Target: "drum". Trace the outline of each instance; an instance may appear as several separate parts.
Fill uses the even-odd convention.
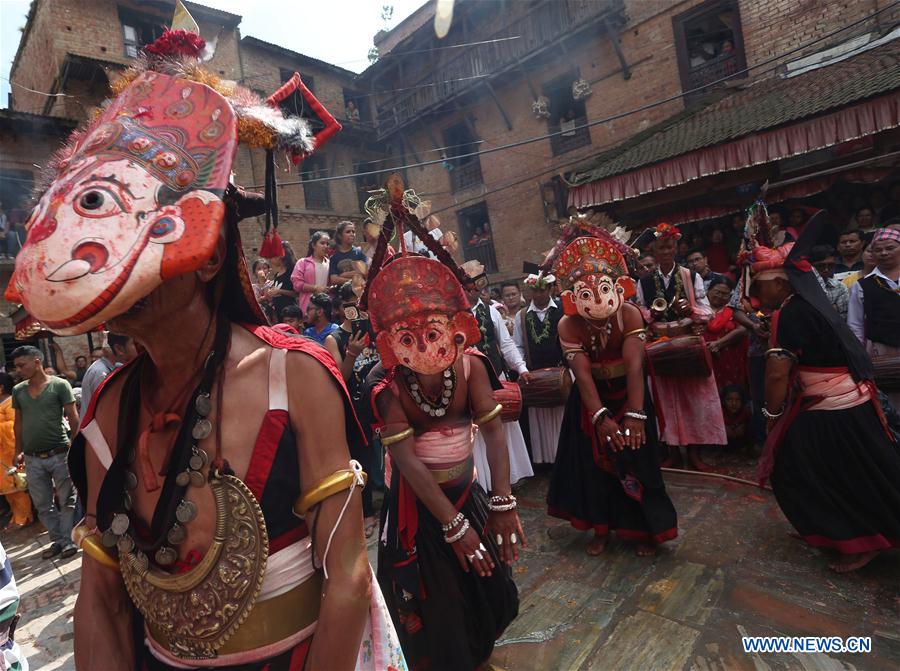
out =
[[[690,335],[661,340],[646,345],[646,354],[648,362],[648,369],[659,376],[683,377],[709,377],[712,373],[712,363],[709,351],[702,337]]]
[[[493,391],[494,399],[503,406],[501,413],[501,418],[503,422],[514,422],[518,421],[522,407],[522,395],[519,387],[516,382],[506,381],[501,381],[502,389]]]
[[[893,355],[888,355],[871,358],[874,370],[874,380],[879,389],[885,392],[895,392],[900,391],[900,357]]]
[[[535,370],[530,373],[531,379],[526,385],[520,379],[518,383],[524,403],[529,407],[546,408],[563,406],[567,402],[572,386],[572,378],[567,367],[553,367]]]

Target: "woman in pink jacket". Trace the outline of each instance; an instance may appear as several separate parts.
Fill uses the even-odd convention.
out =
[[[297,293],[297,301],[300,308],[305,313],[313,294],[327,292],[328,288],[328,276],[329,264],[328,253],[330,246],[330,238],[328,233],[324,231],[316,231],[310,238],[307,256],[299,260],[295,266],[291,276],[292,285]]]

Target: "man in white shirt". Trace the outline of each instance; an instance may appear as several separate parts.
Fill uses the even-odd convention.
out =
[[[888,227],[876,231],[870,244],[870,248],[876,262],[876,268],[852,287],[849,301],[847,319],[851,331],[857,336],[873,359],[900,358],[900,230]],[[892,405],[900,408],[900,392],[888,393]]]
[[[409,230],[404,233],[404,242],[408,251],[430,257],[431,258],[437,258],[428,249],[422,241],[417,236],[413,236],[413,231]],[[435,227],[428,232],[439,244],[443,237],[443,233],[439,227]]]
[[[475,345],[490,361],[500,379],[506,380],[506,369],[517,373],[525,382],[529,378],[528,369],[520,352],[505,326],[503,319],[498,310],[492,306],[488,306],[480,299],[478,291],[472,291],[469,296],[472,306],[472,312],[478,321],[483,339]],[[513,484],[522,478],[533,476],[533,472],[521,428],[517,422],[507,422],[503,424],[506,431],[510,465],[510,483]],[[474,454],[478,481],[486,490],[490,492],[490,471],[486,455],[486,445],[480,433],[475,437]]]
[[[541,272],[528,276],[523,283],[530,288],[532,300],[526,309],[518,312],[514,320],[513,339],[530,371],[549,368],[564,368],[562,352],[559,342],[557,326],[563,315],[561,307],[552,299],[551,294],[555,279],[554,275],[545,275]],[[526,401],[528,417],[532,459],[535,464],[554,464],[565,410],[564,402],[555,407],[529,407]]]

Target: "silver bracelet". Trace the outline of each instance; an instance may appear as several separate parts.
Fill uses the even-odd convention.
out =
[[[603,415],[609,412],[609,409],[605,407],[602,407],[593,414],[591,420],[591,425],[595,425]]]
[[[783,405],[781,411],[776,414],[770,413],[764,405],[761,410],[763,416],[767,419],[776,419],[782,416],[784,412],[784,407]]]
[[[444,538],[445,542],[449,544],[456,542],[462,538],[470,528],[470,524],[468,520],[464,518],[463,523],[459,531],[458,531],[453,535],[449,537],[445,535]]]
[[[465,518],[463,514],[460,512],[448,523],[441,525],[442,530],[445,534],[463,522]]]
[[[517,500],[515,496],[511,494],[507,495],[501,496],[491,496],[489,500],[489,510],[492,512],[505,512],[513,510],[517,508]]]
[[[624,417],[625,417],[641,421],[645,421],[649,418],[646,414],[635,411],[627,411],[624,413]]]

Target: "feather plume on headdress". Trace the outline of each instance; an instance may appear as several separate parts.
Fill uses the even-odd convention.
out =
[[[318,139],[313,133],[307,121],[299,117],[284,115],[273,98],[264,99],[233,81],[226,80],[207,70],[201,64],[207,44],[198,34],[181,28],[174,30],[168,29],[154,42],[146,46],[133,62],[110,86],[111,95],[89,118],[87,122],[73,132],[65,143],[48,161],[35,191],[35,198],[39,197],[67,166],[83,139],[94,130],[99,122],[102,111],[132,83],[145,72],[155,72],[206,85],[228,99],[236,113],[238,126],[238,141],[251,147],[286,152],[295,163],[313,152],[317,145],[327,139],[321,130]],[[335,125],[338,131],[341,126],[318,104],[327,117],[323,119],[328,130]],[[298,77],[297,88],[301,91],[303,86]]]

